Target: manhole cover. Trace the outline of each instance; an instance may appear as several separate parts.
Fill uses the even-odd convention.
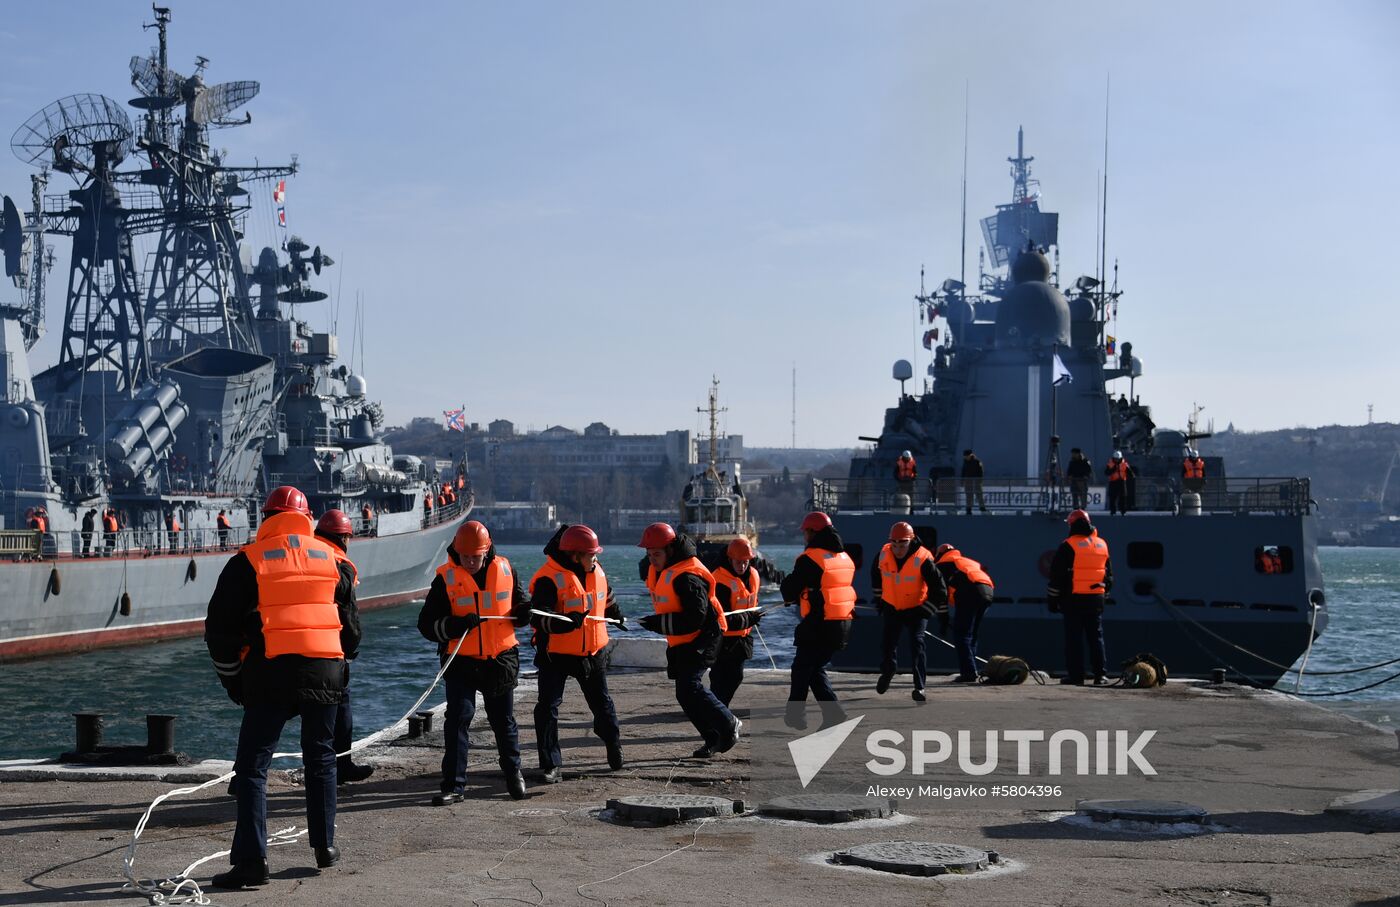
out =
[[[558,817],[565,814],[565,810],[553,808],[523,808],[514,810],[509,813],[512,817],[525,818]]]
[[[838,795],[803,794],[776,798],[761,805],[758,810],[761,815],[820,823],[831,823],[855,821],[864,819],[889,817],[898,811],[894,800],[873,798],[856,795]]]
[[[1161,824],[1193,823],[1198,824],[1204,823],[1208,816],[1207,811],[1191,804],[1175,801],[1139,800],[1086,800],[1077,802],[1077,813],[1098,822],[1119,820]]]
[[[986,869],[990,863],[1000,862],[997,852],[950,844],[927,842],[903,841],[866,844],[835,852],[834,859],[836,863],[863,866],[882,871],[910,875],[931,876],[954,872],[970,872]]]
[[[631,796],[608,800],[606,806],[619,820],[655,825],[663,825],[696,819],[735,814],[743,809],[742,802],[717,797],[673,794]]]

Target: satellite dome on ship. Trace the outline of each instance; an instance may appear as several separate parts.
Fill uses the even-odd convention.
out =
[[[995,328],[996,344],[1000,347],[1066,345],[1070,344],[1070,309],[1062,294],[1047,282],[1052,271],[1048,260],[1041,252],[1029,250],[1021,253],[1011,266],[1014,285],[998,305]]]

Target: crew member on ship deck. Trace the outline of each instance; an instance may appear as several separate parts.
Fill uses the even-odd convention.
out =
[[[897,667],[897,647],[901,633],[908,632],[914,685],[912,696],[915,701],[925,701],[926,671],[925,632],[934,609],[946,603],[947,595],[945,583],[935,564],[933,555],[917,538],[912,524],[900,521],[891,526],[889,539],[871,566],[872,588],[882,620],[882,663],[876,689],[879,694],[887,692]]]
[[[1069,535],[1056,550],[1051,563],[1047,596],[1051,613],[1063,613],[1065,638],[1066,674],[1061,683],[1079,685],[1084,681],[1084,648],[1087,640],[1095,685],[1107,684],[1105,645],[1102,626],[1102,616],[1106,593],[1112,590],[1113,578],[1108,545],[1098,534],[1085,511],[1077,510],[1068,515]]]

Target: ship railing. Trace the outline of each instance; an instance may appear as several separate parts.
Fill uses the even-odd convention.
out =
[[[702,537],[722,535],[754,535],[754,527],[751,521],[729,521],[708,522],[688,522],[684,524],[685,530],[688,534],[697,537]]]
[[[14,531],[0,532],[0,558],[20,559],[51,558],[151,557],[159,555],[185,555],[237,550],[252,539],[253,531],[246,527],[230,527],[227,531],[214,528],[183,529],[175,531],[127,528],[110,534],[98,528],[88,533],[79,529],[60,532]]]
[[[1091,513],[1108,510],[1107,488],[1103,480],[1091,481],[1080,499],[1068,483],[1049,483],[1032,479],[987,477],[980,480],[955,478],[907,482],[878,478],[813,479],[812,508],[830,512],[952,512],[977,508],[989,511],[1062,513],[1073,509],[1082,499]],[[1179,477],[1137,477],[1131,482],[1128,507],[1129,511],[1174,513],[1195,508],[1189,499],[1183,509],[1183,494],[1198,493],[1202,513],[1301,515],[1310,514],[1313,503],[1308,478],[1284,477],[1240,477],[1205,479],[1203,484],[1185,486]]]
[[[456,520],[470,509],[474,500],[472,495],[465,491],[458,494],[457,501],[444,505],[435,505],[430,512],[425,513],[423,523],[424,528]]]
[[[42,534],[34,530],[2,530],[0,534],[0,557],[15,559],[32,559],[40,554],[42,543]]]

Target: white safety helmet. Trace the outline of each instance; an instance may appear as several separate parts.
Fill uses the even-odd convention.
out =
[[[1121,450],[1115,450],[1113,453],[1113,459],[1122,459],[1123,457]]]
[[[912,457],[911,451],[906,449],[902,451],[901,457],[908,458]]]

